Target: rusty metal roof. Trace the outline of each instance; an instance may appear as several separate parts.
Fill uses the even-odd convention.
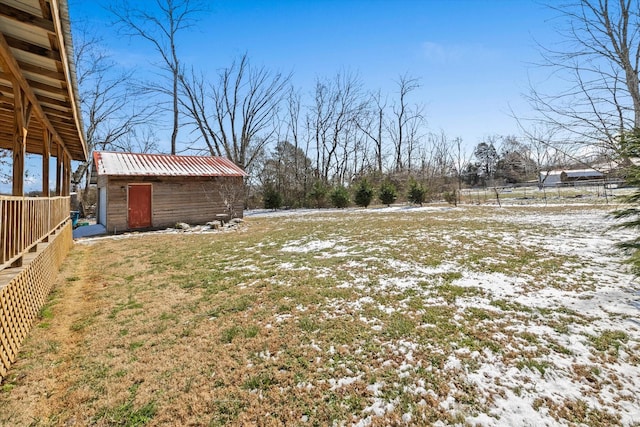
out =
[[[43,154],[43,134],[45,130],[51,134],[54,146],[50,148],[54,155],[59,147],[66,151],[71,159],[84,161],[88,156],[79,105],[67,0],[0,0],[0,148],[13,149],[15,118],[16,94],[22,92],[31,109],[32,117],[27,128],[26,152],[38,154]]]
[[[146,154],[115,152],[101,152],[95,151],[93,155],[98,175],[121,176],[201,176],[210,177],[214,176],[237,177],[243,177],[248,175],[230,160],[222,157],[204,156],[186,156],[155,154]]]

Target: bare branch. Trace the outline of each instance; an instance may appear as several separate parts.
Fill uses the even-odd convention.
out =
[[[197,15],[205,10],[204,4],[196,0],[155,0],[153,7],[149,9],[149,3],[130,3],[126,1],[120,1],[110,5],[109,10],[116,17],[122,34],[132,37],[139,37],[151,44],[153,48],[160,56],[162,60],[158,67],[168,73],[171,83],[170,89],[160,84],[149,84],[145,87],[151,91],[171,96],[171,109],[173,117],[173,126],[171,138],[171,153],[175,154],[179,123],[180,106],[179,95],[180,76],[182,67],[177,51],[178,37],[179,33],[190,28],[195,25]]]
[[[540,85],[532,84],[527,98],[539,115],[536,119],[562,131],[555,135],[560,138],[559,144],[571,139],[584,148],[621,154],[619,148],[619,137],[627,130],[640,128],[640,91],[638,75],[640,56],[640,7],[638,2],[625,0],[612,1],[604,0],[576,0],[575,2],[549,6],[557,12],[564,26],[557,29],[564,42],[552,47],[544,47],[542,51],[543,61],[540,65],[551,70],[551,76],[573,84],[562,92],[545,93]]]
[[[281,104],[287,94],[291,75],[270,72],[264,67],[252,67],[246,54],[229,67],[219,71],[217,83],[206,85],[203,77],[192,74],[190,79],[180,76],[181,92],[184,96],[182,103],[187,115],[212,155],[225,155],[243,169],[249,169],[260,155],[263,148],[275,134],[277,127],[274,122]]]

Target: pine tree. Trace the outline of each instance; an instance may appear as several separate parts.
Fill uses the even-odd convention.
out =
[[[350,199],[349,193],[347,189],[343,186],[339,186],[334,188],[330,195],[331,201],[334,207],[339,208],[345,208],[349,205]]]
[[[273,186],[269,185],[265,188],[263,195],[264,207],[266,209],[271,209],[275,210],[279,209],[282,205],[282,197],[281,193],[276,190]]]
[[[366,208],[370,205],[374,195],[373,189],[366,179],[363,179],[358,185],[356,189],[354,201],[355,201],[356,205]]]
[[[412,178],[410,182],[410,187],[408,193],[408,200],[412,203],[422,205],[425,200],[426,190],[424,186]]]
[[[315,203],[315,208],[320,208],[325,207],[325,203],[326,197],[330,189],[321,181],[316,181],[310,191],[309,196]]]
[[[626,185],[637,188],[632,194],[623,197],[622,202],[628,206],[611,213],[614,219],[623,220],[615,227],[636,230],[640,230],[640,167],[628,161],[625,180]],[[636,276],[640,276],[640,234],[632,239],[618,244],[617,246],[629,254],[628,262],[632,267],[633,272]],[[621,142],[621,146],[623,155],[625,159],[640,158],[640,128],[623,136]]]
[[[395,185],[389,181],[384,181],[381,186],[379,193],[379,198],[382,203],[389,206],[396,201],[397,195],[397,191]]]

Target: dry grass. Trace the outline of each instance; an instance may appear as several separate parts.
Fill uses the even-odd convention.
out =
[[[517,395],[530,404],[530,410],[559,421],[597,426],[624,423],[619,414],[625,407],[606,401],[596,408],[591,403],[602,387],[623,390],[628,379],[620,378],[626,368],[638,378],[638,360],[628,357],[638,350],[638,331],[622,332],[624,316],[605,312],[596,315],[571,309],[564,300],[537,305],[538,298],[548,290],[573,298],[596,297],[603,280],[601,271],[617,256],[587,260],[569,250],[560,257],[546,245],[562,231],[587,238],[592,231],[566,221],[582,208],[550,207],[539,210],[558,223],[522,222],[520,208],[469,207],[377,213],[353,211],[249,219],[240,231],[208,234],[151,234],[76,245],[60,274],[56,290],[0,391],[0,422],[5,425],[313,425],[358,423],[376,425],[481,422],[480,415],[499,421],[498,402]],[[540,380],[560,375],[570,383],[584,382],[585,399],[557,399],[530,386],[532,378]],[[482,382],[475,377],[489,374],[486,366],[497,366],[522,381],[502,384],[499,377]],[[576,341],[589,353],[581,357],[575,353]],[[534,219],[538,208],[527,208],[526,214]],[[633,405],[637,398],[625,397]]]

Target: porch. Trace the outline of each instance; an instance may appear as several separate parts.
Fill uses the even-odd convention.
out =
[[[71,224],[69,217],[70,197],[27,198],[0,196],[0,378],[5,376],[10,366],[16,359],[21,343],[26,337],[51,291],[57,272],[72,245]]]
[[[82,124],[73,56],[67,0],[0,0],[0,149],[11,152],[11,172],[3,175],[11,181],[11,196],[0,196],[0,381],[5,377],[32,325],[52,288],[58,269],[72,246],[72,229],[70,219],[70,191],[71,161],[87,161],[88,151]],[[41,178],[41,197],[25,197],[25,175]],[[42,163],[41,174],[25,168],[26,154],[41,156]]]

